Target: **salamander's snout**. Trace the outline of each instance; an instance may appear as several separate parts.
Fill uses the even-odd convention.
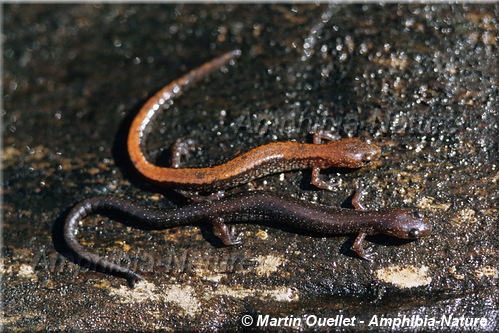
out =
[[[431,223],[418,211],[407,211],[403,214],[404,216],[399,220],[400,224],[399,226],[402,233],[400,236],[404,236],[400,238],[411,239],[416,239],[430,235],[432,228]]]
[[[382,233],[394,236],[401,239],[406,239],[415,240],[430,235],[432,228],[431,224],[420,212],[409,209],[391,208],[384,212],[385,215],[382,224]]]
[[[355,147],[351,147],[350,153],[351,152],[354,160],[355,160],[359,167],[366,166],[379,159],[381,152],[380,148],[376,145],[368,141],[362,141],[358,140],[356,143]]]
[[[360,168],[368,165],[379,158],[381,154],[380,148],[374,144],[368,141],[361,140],[357,138],[352,138],[348,139],[342,139],[331,144],[335,149],[333,152],[331,159],[336,162],[334,166],[353,168]],[[340,156],[341,158],[341,163],[337,163]],[[341,154],[337,153],[341,150]]]
[[[367,143],[364,151],[361,158],[363,163],[368,164],[373,161],[379,159],[381,152],[380,148],[373,144]]]

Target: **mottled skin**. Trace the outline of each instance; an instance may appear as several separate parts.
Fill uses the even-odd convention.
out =
[[[405,239],[416,239],[429,235],[431,231],[431,225],[417,212],[407,209],[392,208],[375,211],[369,211],[335,208],[284,197],[265,192],[252,192],[226,197],[218,201],[197,203],[171,210],[157,210],[139,206],[127,200],[110,197],[96,197],[84,200],[75,206],[67,216],[64,227],[64,237],[67,244],[73,252],[75,262],[94,270],[125,278],[131,286],[142,277],[129,269],[122,267],[86,250],[76,241],[75,234],[78,223],[88,215],[107,211],[117,213],[125,220],[133,220],[142,227],[153,229],[165,229],[183,225],[207,222],[213,225],[225,245],[234,245],[240,242],[236,236],[234,227],[229,227],[224,223],[269,221],[323,234],[358,234],[353,247],[360,257],[370,260],[370,256],[361,246],[366,235],[383,234]],[[353,202],[356,208],[363,208],[355,195]]]
[[[324,189],[331,189],[332,185],[321,180],[319,176],[320,169],[335,167],[348,168],[359,168],[367,165],[379,157],[380,151],[376,145],[353,138],[337,140],[337,137],[324,131],[319,131],[314,134],[314,144],[309,144],[294,142],[273,142],[250,150],[223,164],[208,167],[196,168],[179,168],[178,163],[174,163],[174,167],[162,167],[155,165],[148,161],[142,150],[146,130],[158,111],[186,89],[211,73],[219,69],[231,60],[240,55],[240,51],[236,50],[225,54],[206,63],[167,85],[148,100],[140,110],[134,119],[131,125],[127,142],[130,158],[135,167],[143,176],[152,181],[170,187],[178,189],[212,192],[237,186],[270,174],[300,169],[313,168],[312,184]],[[178,156],[178,149],[186,149],[175,145],[173,149],[173,155]],[[321,140],[329,140],[324,144]]]

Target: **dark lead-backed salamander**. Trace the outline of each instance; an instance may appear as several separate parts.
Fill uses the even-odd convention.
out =
[[[177,226],[208,222],[215,228],[224,244],[231,245],[240,243],[239,237],[235,236],[234,226],[229,227],[224,223],[269,221],[323,234],[358,234],[353,247],[360,257],[370,260],[370,256],[361,246],[366,235],[383,234],[405,239],[417,239],[430,234],[431,226],[420,213],[409,209],[391,208],[374,211],[365,211],[358,199],[358,192],[352,201],[357,210],[330,207],[291,198],[284,198],[265,192],[252,192],[227,197],[217,201],[196,203],[172,210],[157,210],[143,207],[127,200],[110,197],[96,197],[84,200],[71,209],[66,219],[64,227],[64,237],[67,244],[73,252],[75,263],[88,267],[94,270],[125,278],[131,286],[142,277],[131,270],[115,264],[98,255],[85,250],[77,241],[75,235],[78,224],[82,219],[91,214],[108,211],[118,213],[125,219],[131,219],[145,228],[159,230]]]
[[[310,144],[295,142],[273,142],[252,149],[224,163],[210,167],[190,168],[179,168],[179,156],[188,150],[185,145],[178,144],[173,146],[173,167],[163,167],[155,165],[148,161],[142,150],[146,130],[160,109],[169,105],[174,97],[178,96],[186,89],[228,63],[231,60],[240,55],[240,50],[235,50],[224,54],[204,64],[162,88],[146,102],[135,117],[130,127],[127,144],[130,158],[136,169],[146,178],[160,184],[178,189],[212,192],[238,186],[257,178],[276,173],[300,169],[312,169],[312,184],[323,189],[329,189],[333,186],[321,179],[319,174],[321,169],[336,167],[343,168],[359,168],[367,165],[378,158],[381,150],[374,144],[355,138],[337,140],[336,136],[324,131],[315,132],[314,142]],[[321,140],[329,140],[324,144]]]

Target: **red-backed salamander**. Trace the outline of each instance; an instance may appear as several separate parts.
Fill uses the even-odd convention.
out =
[[[125,278],[132,287],[136,281],[144,278],[131,270],[113,263],[98,255],[88,251],[78,243],[75,236],[77,227],[80,221],[90,214],[108,212],[117,213],[126,221],[132,220],[143,228],[158,230],[184,225],[197,224],[205,222],[211,223],[224,244],[229,245],[239,244],[240,240],[236,234],[234,226],[228,227],[225,222],[231,223],[268,221],[322,234],[358,234],[352,247],[361,258],[371,260],[371,256],[362,246],[365,236],[379,234],[389,235],[404,239],[416,239],[429,235],[431,231],[431,224],[418,212],[410,209],[390,208],[373,211],[366,211],[358,199],[361,192],[357,192],[352,201],[355,209],[334,208],[291,198],[286,198],[266,192],[257,191],[225,197],[218,201],[196,203],[169,210],[156,210],[140,206],[128,200],[109,197],[95,197],[84,200],[72,208],[65,221],[63,233],[66,243],[72,251],[73,262],[94,270]]]
[[[186,89],[215,71],[219,69],[241,54],[238,49],[224,54],[202,65],[164,87],[149,99],[142,107],[132,122],[129,132],[127,143],[130,159],[139,173],[149,180],[175,189],[212,192],[238,186],[267,175],[282,172],[301,169],[312,169],[312,184],[322,189],[331,189],[334,185],[322,180],[320,176],[320,170],[334,167],[343,168],[360,168],[379,158],[380,150],[376,145],[356,138],[350,138],[337,140],[337,136],[325,131],[319,131],[314,134],[314,140],[312,144],[293,142],[273,142],[252,149],[222,164],[209,167],[191,168],[179,168],[181,151],[186,152],[185,145],[173,146],[173,167],[163,167],[155,165],[148,161],[142,150],[146,130],[159,110],[168,106],[173,98],[178,96]],[[323,139],[330,141],[322,144]]]

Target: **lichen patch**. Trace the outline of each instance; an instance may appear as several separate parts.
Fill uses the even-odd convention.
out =
[[[284,260],[281,256],[268,255],[266,256],[258,256],[253,260],[258,264],[255,268],[256,272],[259,276],[268,276],[272,273],[276,272],[285,262],[285,258]]]
[[[377,278],[383,281],[397,286],[401,288],[411,288],[415,287],[424,286],[430,284],[432,280],[427,274],[429,268],[425,266],[417,267],[406,265],[402,267],[397,265],[379,269],[374,272]]]

